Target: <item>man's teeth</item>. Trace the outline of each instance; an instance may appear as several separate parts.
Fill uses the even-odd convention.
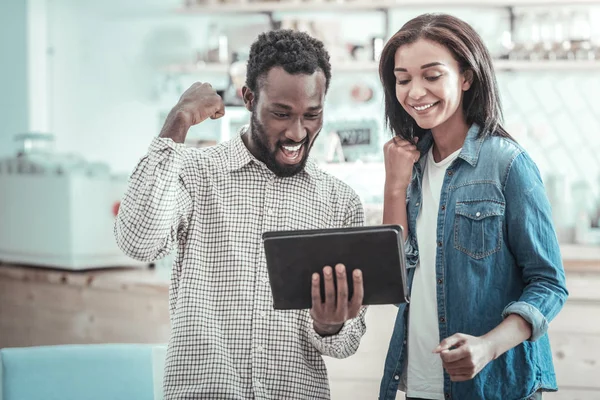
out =
[[[427,109],[431,107],[437,103],[432,103],[427,105],[421,106],[412,106],[418,111],[422,111]]]
[[[292,152],[298,151],[302,145],[300,144],[301,145],[293,146],[287,146],[283,145],[282,147],[286,150]]]

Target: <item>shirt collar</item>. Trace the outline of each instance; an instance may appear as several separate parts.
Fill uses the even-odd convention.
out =
[[[477,165],[479,154],[485,137],[478,137],[481,130],[479,124],[473,123],[468,131],[460,153],[457,157],[466,161],[473,167]],[[433,144],[433,137],[431,131],[427,131],[423,137],[419,141],[417,146],[422,156],[426,153]]]

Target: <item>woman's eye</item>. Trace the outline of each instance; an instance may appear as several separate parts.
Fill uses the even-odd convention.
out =
[[[434,81],[438,80],[441,76],[442,75],[436,75],[438,76],[432,76],[426,77],[424,78],[428,81]]]
[[[410,80],[397,80],[397,85],[404,85],[408,84]]]

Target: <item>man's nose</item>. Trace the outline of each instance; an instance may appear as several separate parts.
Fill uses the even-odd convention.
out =
[[[303,124],[302,119],[298,118],[289,127],[286,132],[286,138],[297,143],[301,142],[307,137],[307,132]]]

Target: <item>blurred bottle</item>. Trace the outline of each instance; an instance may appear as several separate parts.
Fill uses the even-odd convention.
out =
[[[229,64],[229,53],[228,38],[221,30],[217,24],[211,23],[208,28],[207,45],[205,60],[208,63],[214,63]]]

